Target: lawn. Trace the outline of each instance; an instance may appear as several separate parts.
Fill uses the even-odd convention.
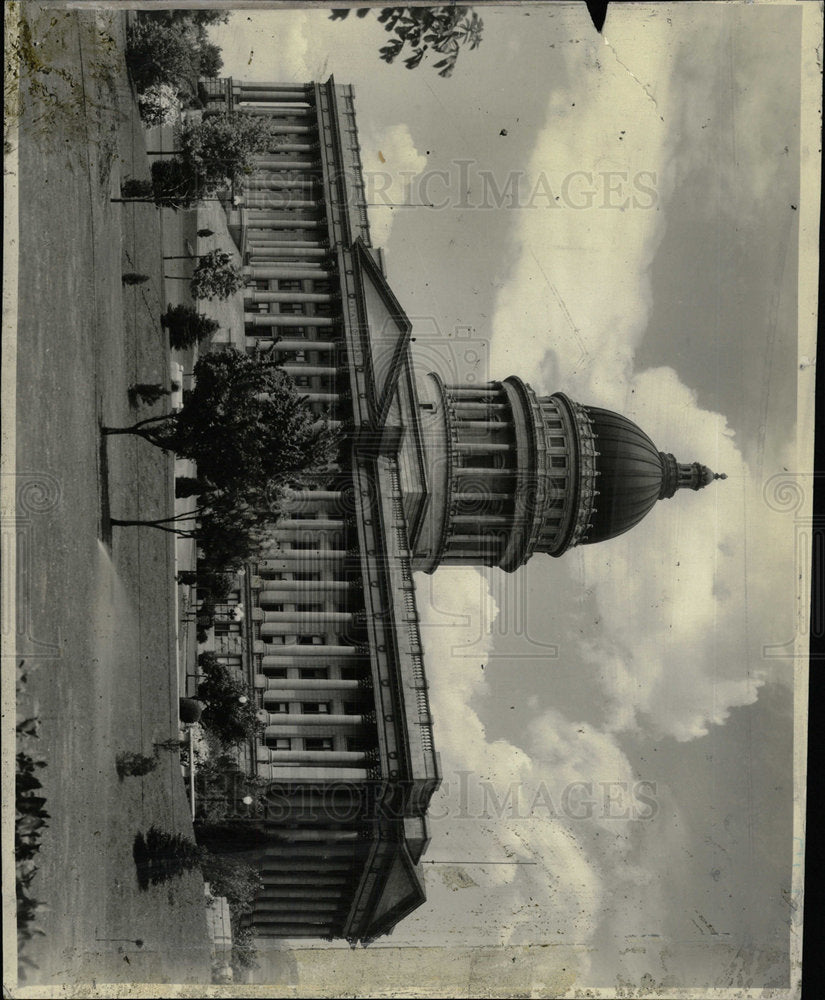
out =
[[[100,425],[122,426],[161,411],[161,405],[130,407],[128,387],[135,382],[169,382],[169,349],[158,320],[167,300],[163,285],[160,219],[152,205],[112,203],[122,177],[149,177],[145,142],[123,62],[124,15],[107,10],[66,11],[26,3],[22,11],[38,46],[19,48],[22,99],[18,144],[20,218],[17,430],[18,526],[25,539],[18,560],[18,662],[24,660],[29,677],[23,710],[42,722],[36,750],[47,764],[40,774],[50,816],[31,893],[45,905],[36,921],[42,932],[21,952],[20,974],[26,984],[78,984],[82,982],[209,982],[209,958],[201,877],[193,873],[141,892],[132,856],[134,837],[151,826],[192,836],[189,809],[176,755],[162,750],[160,768],[144,777],[118,777],[115,758],[123,751],[152,753],[154,743],[177,735],[173,536],[147,528],[110,528],[107,517],[163,517],[173,509],[173,459],[135,437],[101,438]],[[143,285],[122,285],[124,271],[149,275]]]

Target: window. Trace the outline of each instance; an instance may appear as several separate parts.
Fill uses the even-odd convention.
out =
[[[304,742],[304,750],[323,751],[331,751],[333,748],[333,741],[331,737],[305,737]]]
[[[329,702],[303,702],[301,705],[302,714],[330,714],[331,706]]]
[[[367,737],[356,737],[347,737],[347,750],[350,752],[365,752],[374,748],[375,746],[375,741]]]
[[[291,738],[279,737],[267,737],[265,742],[267,747],[274,750],[290,750],[292,742]]]
[[[318,635],[302,635],[298,637],[298,645],[321,645],[323,641],[322,636]]]
[[[564,447],[564,437],[550,437],[550,443],[551,447],[560,448]]]
[[[266,707],[269,712],[273,714],[288,714],[289,710],[289,706],[288,702],[275,702],[273,703],[267,703]]]
[[[362,706],[357,702],[348,701],[344,703],[343,710],[345,715],[359,715],[362,711]]]
[[[357,666],[342,666],[340,670],[341,678],[347,680],[358,680],[362,675],[362,668]]]
[[[279,668],[265,668],[266,675],[271,678],[287,679],[287,668],[277,667]]]
[[[299,679],[326,679],[328,676],[328,668],[324,667],[301,667],[299,670]]]
[[[552,467],[557,468],[564,468],[566,465],[566,456],[562,455],[560,456],[552,455],[551,458],[551,463]]]

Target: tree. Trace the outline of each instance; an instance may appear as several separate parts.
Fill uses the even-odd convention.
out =
[[[212,43],[205,42],[200,48],[199,55],[199,73],[201,77],[210,78],[214,78],[218,77],[223,66],[223,62],[220,47]]]
[[[124,428],[103,427],[104,435],[134,434],[154,445],[195,461],[200,479],[209,485],[194,511],[155,520],[111,520],[112,525],[145,525],[197,540],[204,572],[224,572],[239,569],[244,561],[258,552],[281,513],[284,489],[302,484],[306,474],[321,475],[334,459],[338,448],[338,434],[316,421],[304,397],[300,395],[292,379],[278,365],[262,363],[233,349],[201,356],[194,367],[194,386],[178,412],[146,418]]]
[[[169,331],[171,348],[182,350],[192,347],[213,334],[220,328],[218,322],[200,313],[191,306],[183,304],[173,305],[169,304],[166,312],[161,316],[161,325]]]
[[[182,27],[170,28],[153,19],[138,17],[128,32],[126,55],[127,66],[139,95],[158,85],[168,85],[179,98],[190,101],[196,96],[199,62],[190,31]]]
[[[233,677],[228,668],[220,662],[214,653],[206,652],[198,658],[203,677],[197,688],[197,697],[205,706],[200,723],[213,733],[220,742],[227,746],[233,746],[256,737],[263,729],[256,706],[245,684]]]
[[[256,154],[267,151],[277,142],[272,123],[263,117],[241,112],[209,112],[200,121],[183,122],[176,130],[178,155],[182,162],[198,179],[205,191],[212,191],[234,180],[241,180],[253,170],[253,158]]]
[[[159,207],[168,207],[176,210],[192,208],[205,194],[196,174],[192,173],[178,157],[165,160],[154,160],[151,165],[153,201]]]
[[[216,249],[200,257],[191,280],[191,294],[194,299],[227,299],[244,286],[245,280],[241,271],[233,262],[230,254],[225,251]]]
[[[171,416],[174,422],[174,450],[196,462],[199,476],[207,478],[217,488],[238,494],[247,493],[251,500],[244,504],[242,496],[228,496],[230,503],[243,503],[239,510],[250,512],[261,503],[277,506],[280,496],[277,486],[288,485],[306,469],[321,471],[332,459],[337,447],[337,436],[317,421],[291,378],[277,365],[254,360],[236,350],[206,354],[195,365],[195,386],[181,412]]]
[[[218,11],[139,11],[129,30],[126,55],[128,68],[139,94],[144,94],[156,85],[167,85],[175,95],[190,104],[197,103],[198,81],[201,76],[217,76],[223,66],[219,47],[209,40],[207,29],[212,24],[225,23],[228,14]]]
[[[414,69],[421,63],[428,51],[444,57],[432,64],[442,78],[452,76],[461,47],[473,50],[481,44],[484,23],[472,7],[448,6],[420,7],[398,6],[379,9],[378,20],[388,32],[395,36],[379,50],[381,59],[390,64],[406,49],[410,54],[403,59],[406,68]],[[330,19],[335,20],[345,19],[350,13],[350,8],[332,9]],[[358,17],[366,17],[373,8],[361,8],[356,11]]]

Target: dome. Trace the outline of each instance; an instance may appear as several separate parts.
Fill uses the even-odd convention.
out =
[[[609,410],[585,406],[585,412],[590,420],[597,453],[596,464],[597,476],[596,487],[598,491],[590,521],[591,526],[582,542],[587,544],[601,541],[620,535],[640,522],[660,499],[664,480],[664,468],[661,454],[649,437],[629,419]]]
[[[603,541],[620,535],[637,525],[661,499],[671,498],[681,488],[700,490],[714,480],[727,478],[724,474],[714,474],[709,468],[696,462],[688,464],[679,463],[672,454],[660,452],[650,438],[631,420],[615,412],[593,406],[583,406],[583,410],[589,422],[596,452],[595,462],[597,495],[593,498],[588,530],[580,542],[587,544]]]

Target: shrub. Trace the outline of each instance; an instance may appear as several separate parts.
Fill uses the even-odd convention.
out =
[[[233,919],[230,910],[230,920],[232,924],[232,942],[231,965],[234,973],[238,976],[251,969],[260,968],[257,959],[256,938],[251,927],[238,925]]]
[[[140,115],[143,122],[147,127],[167,125],[172,124],[178,120],[181,108],[181,101],[174,88],[166,83],[158,83],[147,88],[138,98],[138,106]]]
[[[235,860],[229,856],[213,853],[202,848],[201,870],[214,895],[225,897],[233,910],[239,913],[251,912],[255,896],[262,888],[262,879],[259,871],[247,863]]]
[[[194,346],[213,334],[219,329],[219,324],[214,320],[200,313],[190,305],[179,304],[174,306],[170,305],[161,318],[161,324],[169,331],[170,343],[173,349],[184,350]]]
[[[204,677],[198,687],[197,698],[206,705],[201,720],[204,727],[211,730],[223,745],[232,746],[255,737],[262,730],[262,723],[258,720],[256,707],[246,686],[232,675],[225,665],[220,662],[215,654],[207,652],[200,655],[199,664]],[[241,698],[248,699],[242,703]]]

